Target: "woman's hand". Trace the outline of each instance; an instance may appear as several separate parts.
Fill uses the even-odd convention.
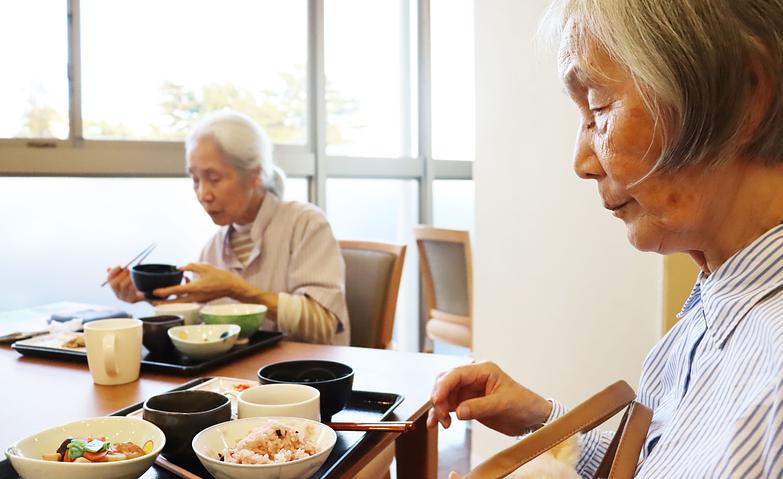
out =
[[[428,426],[433,427],[439,422],[447,429],[451,423],[450,412],[456,411],[458,418],[462,420],[474,419],[495,430],[511,436],[520,435],[530,428],[544,423],[550,416],[552,407],[550,402],[516,382],[495,364],[490,362],[482,362],[456,368],[440,376],[433,389],[432,398],[433,406],[429,413]]]
[[[144,299],[144,295],[136,289],[131,279],[129,269],[118,266],[111,268],[107,268],[108,277],[107,278],[112,289],[116,297],[121,300],[131,303],[135,303]]]
[[[153,293],[160,298],[166,298],[171,295],[175,295],[176,299],[154,302],[158,304],[185,302],[192,302],[203,303],[223,297],[236,297],[239,293],[246,286],[246,282],[239,276],[235,274],[206,264],[192,263],[178,269],[196,273],[196,278],[183,284],[170,287],[156,289]]]

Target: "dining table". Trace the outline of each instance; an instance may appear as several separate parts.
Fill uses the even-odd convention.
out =
[[[206,376],[221,376],[257,381],[257,370],[263,365],[288,360],[317,359],[341,362],[351,366],[355,370],[354,390],[396,393],[405,397],[388,420],[414,421],[415,426],[412,431],[401,433],[372,432],[351,453],[352,460],[341,462],[333,477],[351,478],[392,443],[396,441],[396,463],[397,477],[409,479],[436,479],[438,472],[438,428],[426,428],[426,416],[431,406],[430,397],[432,387],[440,373],[470,362],[469,357],[338,346],[309,344],[284,340],[275,345],[219,366],[207,372]],[[192,379],[158,373],[142,371],[139,379],[131,383],[113,386],[94,385],[86,363],[22,356],[8,345],[1,345],[0,351],[0,446],[4,449],[15,441],[48,428],[85,418],[108,415],[160,393],[170,390]],[[16,328],[33,330],[42,326],[31,316],[12,323],[0,321],[0,331]]]

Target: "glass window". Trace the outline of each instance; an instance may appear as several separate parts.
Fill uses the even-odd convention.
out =
[[[307,2],[303,0],[228,0],[218,3],[206,0],[138,0],[134,2],[115,0],[82,0],[82,84],[84,137],[94,139],[182,140],[195,121],[207,111],[229,108],[247,113],[265,127],[275,143],[300,144],[306,141]]]
[[[433,185],[433,226],[441,228],[467,230],[474,232],[475,214],[475,186],[473,180],[434,180]]]
[[[21,137],[28,138],[68,138],[68,120],[69,111],[68,80],[67,5],[63,0],[40,0],[35,2],[23,1],[4,2],[0,9],[0,44],[2,48],[2,87],[0,93],[0,137],[7,138]]]
[[[474,139],[475,135],[475,94],[473,0],[432,0],[431,4],[432,114],[432,152],[435,159],[473,161],[475,153]]]
[[[17,233],[0,235],[0,250],[13,253],[6,256],[0,269],[0,311],[4,311],[65,300],[118,306],[136,315],[149,314],[153,309],[146,303],[129,305],[115,299],[109,287],[99,287],[105,278],[107,267],[124,264],[150,243],[155,242],[157,247],[146,260],[180,265],[197,260],[202,247],[217,229],[196,200],[190,180],[183,178],[140,178],[132,179],[86,178],[39,178],[0,178],[0,223],[7,226],[7,231]]]
[[[296,178],[288,177],[286,179],[284,197],[285,200],[293,200],[303,202],[309,202],[309,182],[307,178]]]
[[[407,244],[413,244],[413,226],[418,223],[418,182],[414,180],[376,179],[327,179],[327,215],[337,238],[341,240],[361,240]],[[394,337],[400,349],[408,351],[418,351],[419,302],[417,254],[409,249],[406,254],[405,262],[398,300]]]
[[[326,70],[327,154],[335,156],[404,157],[415,155],[413,146],[416,141],[411,132],[412,115],[411,98],[412,82],[410,49],[412,44],[409,11],[409,0],[329,0],[325,5],[325,66]]]

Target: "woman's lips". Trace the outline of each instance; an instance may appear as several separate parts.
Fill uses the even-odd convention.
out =
[[[608,209],[612,211],[612,214],[616,217],[620,218],[621,217],[625,207],[630,203],[630,200],[623,203],[617,204],[613,206],[607,207]]]
[[[612,211],[616,211],[622,208],[629,203],[629,201],[625,201],[627,202],[620,203],[613,206],[607,206],[606,208]]]

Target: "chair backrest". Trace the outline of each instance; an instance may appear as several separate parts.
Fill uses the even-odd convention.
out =
[[[432,314],[432,310],[469,318],[472,316],[472,258],[469,231],[441,229],[425,226],[416,226],[414,230],[419,256],[425,303],[428,313]]]
[[[346,267],[346,298],[351,326],[351,345],[360,347],[387,348],[391,345],[397,300],[406,248],[405,245],[358,241],[339,241]]]

